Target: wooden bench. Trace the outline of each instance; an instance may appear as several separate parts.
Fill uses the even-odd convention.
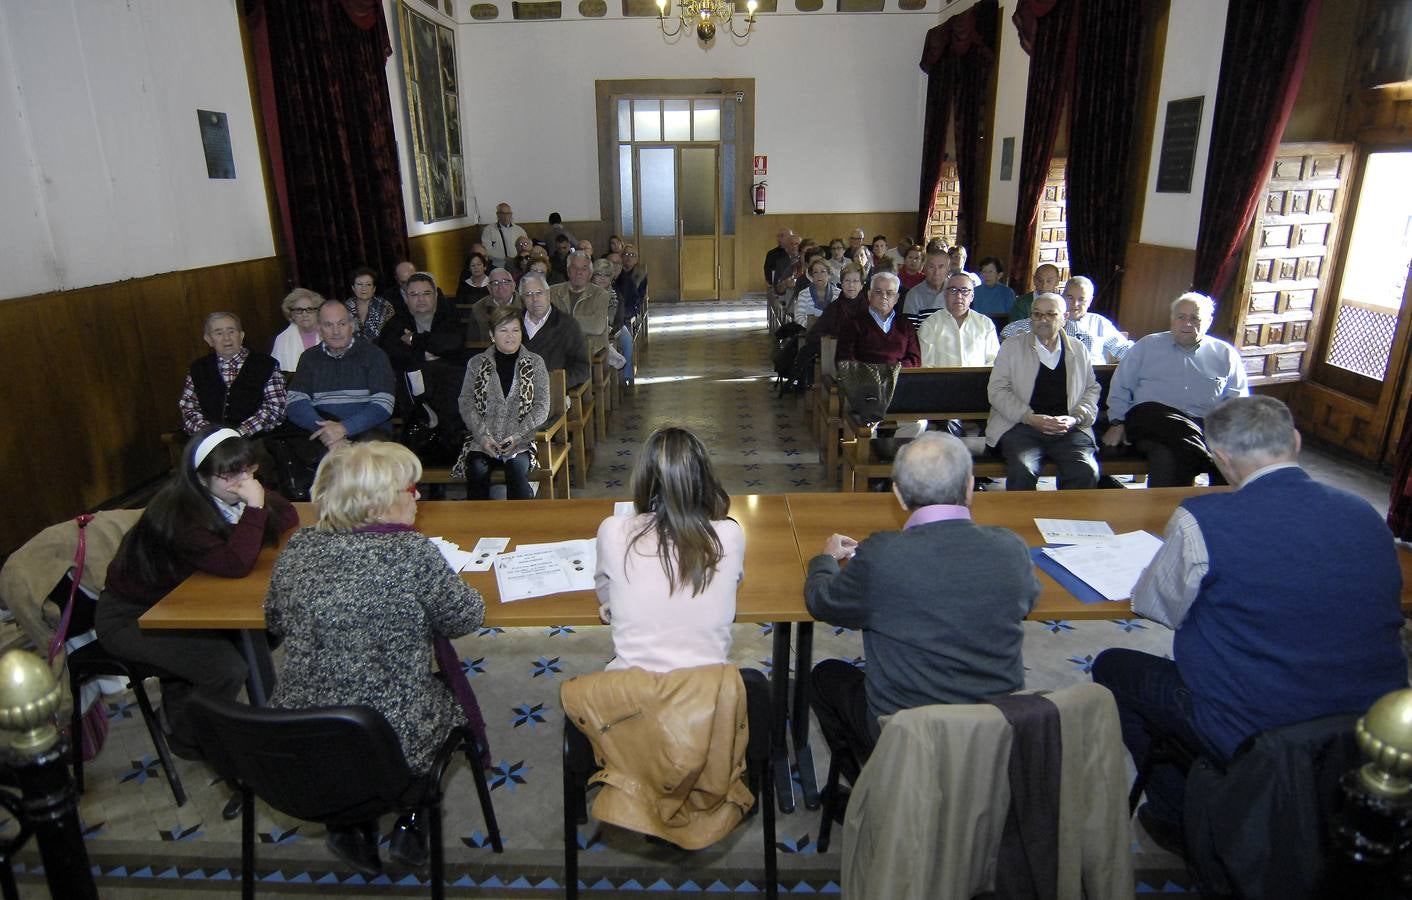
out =
[[[546,421],[535,433],[535,464],[528,473],[529,480],[539,484],[538,499],[570,499],[569,470],[569,443],[566,407],[566,377],[563,369],[549,371],[550,412]],[[463,479],[452,477],[451,467],[424,467],[419,484],[432,485],[464,483]],[[503,482],[503,469],[497,468],[492,474],[492,480]]]
[[[955,420],[983,423],[989,419],[990,407],[987,391],[991,371],[989,367],[902,369],[886,418],[877,428],[885,429],[921,419],[934,421]],[[896,452],[907,439],[877,438],[875,429],[846,414],[847,432],[842,448],[843,469],[841,489],[845,491],[866,491],[869,479],[889,479]],[[1101,475],[1145,475],[1148,467],[1146,458],[1132,447],[1109,448],[1100,444],[1099,462]],[[973,455],[974,474],[978,477],[1004,478],[1005,461],[987,451]],[[1106,400],[1115,365],[1094,366],[1101,389],[1098,405],[1101,417],[1092,430],[1099,437],[1106,427]],[[1058,470],[1047,460],[1041,474],[1054,475]]]

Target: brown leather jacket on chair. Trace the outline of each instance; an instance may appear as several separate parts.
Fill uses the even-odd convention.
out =
[[[638,668],[591,674],[570,679],[560,688],[564,712],[592,743],[600,770],[589,782],[602,784],[591,811],[598,820],[656,836],[692,851],[709,846],[731,831],[755,802],[744,781],[748,729],[746,693],[738,670],[727,664],[655,673]]]

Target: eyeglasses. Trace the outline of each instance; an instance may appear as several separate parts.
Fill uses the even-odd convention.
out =
[[[638,257],[639,255],[638,253],[629,251],[624,254],[625,257],[634,258]]]
[[[526,298],[542,296],[550,292],[541,289],[541,290],[522,291],[522,296]]]
[[[969,287],[949,287],[945,290],[950,294],[956,296],[969,296],[973,294],[973,289]]]
[[[253,476],[258,470],[258,464],[254,464],[248,467],[230,472],[221,473],[216,476],[219,480],[229,483],[234,483],[244,479],[248,476]]]
[[[1058,312],[1050,312],[1046,313],[1042,312],[1036,312],[1032,311],[1031,316],[1032,319],[1055,319],[1059,318],[1061,314]]]
[[[488,283],[492,286],[501,286],[508,285],[513,283],[512,279],[493,279]]]
[[[317,312],[317,307],[291,307],[291,312],[295,314],[312,314]]]
[[[419,492],[418,486],[414,483],[407,486],[406,491],[414,500],[419,500],[421,496]]]

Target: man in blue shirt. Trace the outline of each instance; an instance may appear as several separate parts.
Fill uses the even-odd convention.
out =
[[[1300,442],[1287,406],[1272,397],[1256,396],[1225,401],[1206,416],[1206,439],[1217,465],[1237,490],[1202,494],[1183,501],[1168,523],[1163,546],[1134,587],[1132,606],[1137,613],[1175,629],[1172,659],[1125,649],[1107,649],[1092,663],[1092,679],[1114,691],[1126,747],[1140,765],[1154,736],[1166,737],[1221,764],[1231,759],[1245,739],[1270,729],[1339,713],[1361,712],[1386,692],[1407,687],[1407,665],[1401,646],[1401,572],[1392,535],[1381,518],[1364,499],[1311,479],[1296,463]],[[1173,765],[1154,769],[1138,819],[1152,838],[1170,850],[1180,844],[1185,778]]]
[[[1223,483],[1203,438],[1202,419],[1221,400],[1249,394],[1248,380],[1241,356],[1233,345],[1208,335],[1215,304],[1208,296],[1190,291],[1179,296],[1171,305],[1171,330],[1146,336],[1127,352],[1113,377],[1108,398],[1110,428],[1102,436],[1103,443],[1115,447],[1126,441],[1137,445],[1149,458],[1149,487],[1190,486],[1198,474],[1210,471],[1214,483]]]

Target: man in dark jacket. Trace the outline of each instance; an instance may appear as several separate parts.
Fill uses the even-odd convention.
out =
[[[423,400],[435,411],[438,418],[455,422],[458,415],[457,402],[467,357],[462,328],[455,306],[438,304],[438,291],[432,275],[419,271],[408,278],[406,286],[407,311],[396,314],[383,329],[379,343],[396,373],[401,375],[398,393],[399,409],[405,417],[413,402]]]
[[[522,277],[519,290],[524,309],[522,320],[525,347],[543,358],[547,369],[565,369],[567,388],[577,387],[589,378],[590,366],[583,332],[576,320],[553,306],[547,280],[534,273]]]

